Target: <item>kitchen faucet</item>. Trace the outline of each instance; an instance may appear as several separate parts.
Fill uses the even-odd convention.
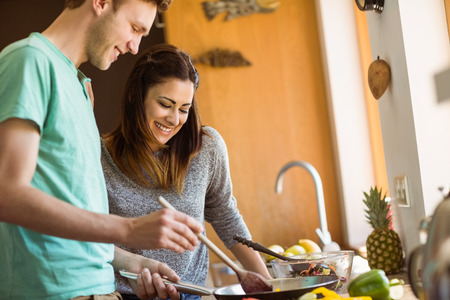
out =
[[[283,181],[284,175],[287,170],[292,167],[297,166],[301,167],[307,170],[312,177],[314,181],[316,192],[316,197],[318,209],[319,217],[320,228],[316,228],[316,232],[322,242],[324,246],[324,251],[336,251],[341,249],[338,244],[332,241],[331,236],[328,230],[327,226],[326,213],[323,192],[322,182],[318,172],[312,165],[307,162],[303,161],[292,161],[283,166],[278,175],[276,181],[275,193],[281,194],[283,185]]]

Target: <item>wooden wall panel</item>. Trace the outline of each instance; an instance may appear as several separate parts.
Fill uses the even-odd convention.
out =
[[[197,94],[203,122],[217,129],[224,138],[228,148],[235,196],[238,201],[238,206],[252,233],[254,240],[267,246],[276,243],[287,247],[296,243],[299,238],[309,238],[319,242],[315,229],[319,226],[314,184],[307,171],[297,167],[287,171],[284,182],[284,192],[277,196],[274,191],[276,177],[283,164],[293,160],[304,160],[315,166],[323,182],[328,224],[333,240],[342,243],[341,219],[337,194],[337,182],[332,150],[332,144],[319,42],[319,38],[314,1],[306,0],[282,0],[279,8],[271,14],[256,14],[223,22],[224,13],[209,22],[204,15],[200,0],[175,0],[164,16],[166,40],[190,53],[194,58],[216,47],[239,51],[254,64],[250,67],[228,68],[216,68],[205,65],[197,65],[200,75],[200,86]],[[208,226],[207,233],[213,241],[218,242],[218,238]]]
[[[450,37],[450,0],[444,0],[444,2],[446,13],[447,26],[449,34],[449,39]]]

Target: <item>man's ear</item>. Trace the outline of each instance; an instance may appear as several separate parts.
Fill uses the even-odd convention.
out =
[[[97,15],[100,15],[107,9],[111,6],[112,6],[111,0],[89,0],[92,1],[92,7],[94,11]]]

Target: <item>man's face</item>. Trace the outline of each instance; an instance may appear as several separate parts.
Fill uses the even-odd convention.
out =
[[[130,52],[133,54],[137,54],[140,42],[142,37],[148,35],[155,18],[157,10],[156,4],[139,0],[127,0],[122,2],[116,11],[113,11],[111,3],[102,13],[95,24],[93,24],[92,29],[88,35],[86,47],[86,53],[91,64],[102,70],[106,70],[110,67],[111,63],[117,60],[118,56]]]

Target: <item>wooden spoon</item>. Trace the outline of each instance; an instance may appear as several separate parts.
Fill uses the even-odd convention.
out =
[[[236,264],[228,257],[213,243],[204,235],[200,233],[196,234],[200,240],[214,253],[226,264],[236,273],[242,288],[246,294],[255,293],[269,291],[273,290],[272,284],[267,281],[262,275],[251,271],[248,271],[240,267]],[[163,207],[171,209],[176,210],[174,207],[161,196],[158,199],[158,201]]]

